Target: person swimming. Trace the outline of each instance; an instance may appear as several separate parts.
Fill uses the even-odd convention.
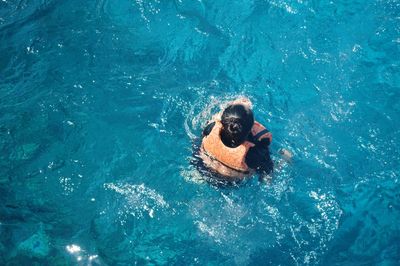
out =
[[[270,174],[273,170],[274,165],[270,157],[269,146],[272,141],[272,133],[260,123],[254,120],[254,116],[251,107],[251,103],[246,97],[232,102],[224,109],[221,115],[215,115],[212,120],[204,129],[202,133],[202,141],[200,149],[200,156],[205,166],[231,181],[240,180],[256,172],[266,175]]]

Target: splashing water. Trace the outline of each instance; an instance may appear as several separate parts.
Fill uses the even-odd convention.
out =
[[[0,265],[169,265],[398,265],[400,258],[400,205],[399,190],[400,134],[399,9],[398,1],[382,0],[360,1],[198,1],[93,1],[0,1]],[[293,163],[284,167],[265,184],[254,178],[235,186],[220,186],[208,183],[204,173],[198,172],[192,164],[194,148],[204,125],[230,101],[240,96],[250,97],[256,119],[266,125],[274,135],[270,153],[276,160],[278,148],[287,148],[294,153]]]

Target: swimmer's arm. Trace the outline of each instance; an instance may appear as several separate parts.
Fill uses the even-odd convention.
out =
[[[268,173],[272,171],[273,167],[273,163],[270,157],[269,150],[258,147],[254,147],[250,148],[246,156],[245,162],[250,168],[255,169],[259,172],[263,172],[264,171]]]
[[[257,141],[256,145],[257,145],[264,148],[268,148],[270,144],[271,143],[269,138],[264,138],[262,139],[258,141]]]
[[[293,156],[292,152],[289,151],[289,150],[282,148],[279,152],[279,153],[281,156],[281,158],[275,163],[274,164],[273,168],[273,172],[280,172],[285,166],[286,165],[291,164],[292,161],[291,160]],[[271,181],[272,177],[272,176],[269,172],[263,171],[259,174],[259,181],[268,183]]]
[[[212,122],[210,123],[204,128],[202,133],[202,137],[204,137],[210,134],[211,131],[215,124],[215,122]]]
[[[278,161],[275,167],[274,168],[275,171],[280,172],[285,165],[290,164],[291,164],[293,155],[289,150],[283,148],[279,150],[279,154],[281,157]]]
[[[268,149],[268,148],[270,144],[271,143],[270,138],[261,138],[261,140],[257,140],[253,138],[255,137],[251,135],[248,140],[256,145],[256,147],[267,149]]]

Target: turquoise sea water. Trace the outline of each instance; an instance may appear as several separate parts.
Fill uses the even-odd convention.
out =
[[[110,1],[0,0],[0,265],[292,265],[400,265],[400,70],[400,2],[396,0],[344,1],[293,0],[215,1],[160,0]],[[202,182],[202,175],[191,165],[192,147],[206,122],[219,106],[238,95],[247,95],[253,102],[256,119],[269,126],[275,137],[270,151],[276,160],[278,148],[285,147],[294,152],[293,162],[276,173],[269,184],[259,183],[256,177],[238,186],[218,187]]]

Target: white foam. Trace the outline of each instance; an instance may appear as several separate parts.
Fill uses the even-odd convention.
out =
[[[131,215],[137,217],[142,217],[145,212],[151,218],[155,218],[156,212],[164,208],[168,208],[169,206],[162,196],[154,190],[146,187],[144,184],[137,185],[125,184],[120,184],[108,183],[103,185],[107,189],[112,190],[123,196],[127,203],[123,205],[123,209],[118,212],[121,217],[121,223],[123,224],[127,215]]]

